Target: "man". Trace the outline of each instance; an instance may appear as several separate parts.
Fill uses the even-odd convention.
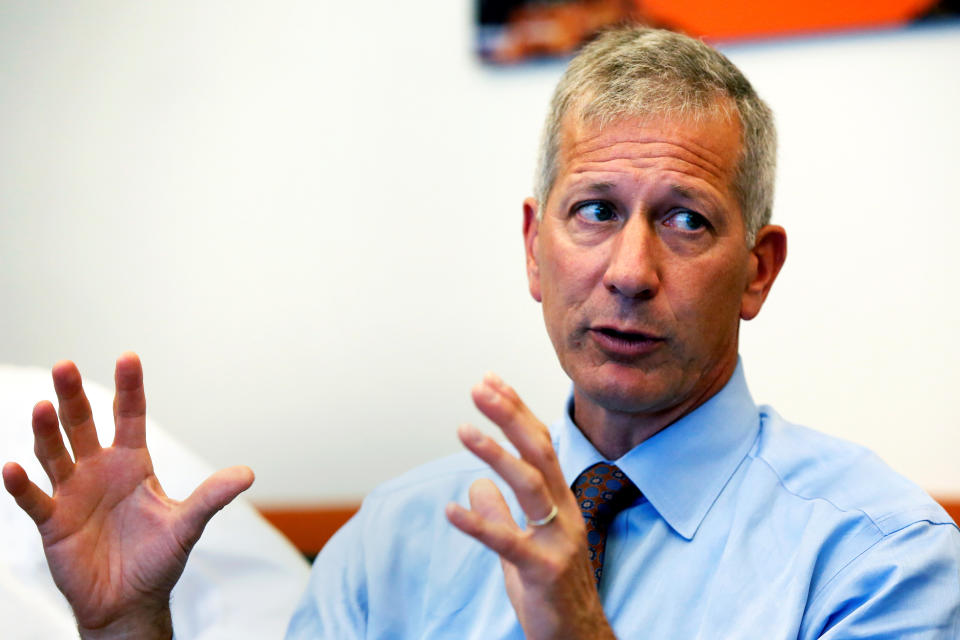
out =
[[[960,533],[942,509],[864,450],[793,425],[751,400],[737,356],[739,321],[757,315],[786,257],[786,232],[770,224],[775,143],[771,114],[739,71],[721,55],[697,41],[665,32],[627,28],[600,36],[573,61],[557,89],[546,130],[535,199],[524,202],[524,234],[530,294],[542,304],[548,333],[574,388],[564,418],[551,433],[529,412],[512,389],[490,374],[473,391],[474,402],[502,430],[513,447],[509,450],[467,425],[459,437],[480,463],[465,454],[424,466],[376,490],[316,559],[311,583],[288,630],[289,638],[864,638],[956,638],[960,632]],[[51,500],[14,464],[4,468],[5,486],[40,527],[52,571],[87,637],[170,637],[168,595],[207,519],[253,481],[249,469],[232,468],[213,475],[183,504],[171,503],[159,490],[143,442],[144,399],[139,361],[130,353],[117,361],[116,447],[104,450],[91,438],[89,414],[75,367],[63,362],[53,369],[63,425],[78,460],[72,464],[62,443],[53,406],[42,402],[33,412],[37,452],[56,488]]]

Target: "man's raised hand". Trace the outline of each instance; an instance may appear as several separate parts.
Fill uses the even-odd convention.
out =
[[[490,419],[498,425],[520,455],[516,457],[474,427],[465,424],[458,431],[459,438],[469,450],[488,464],[510,486],[530,523],[525,529],[516,524],[500,491],[488,480],[478,480],[470,488],[470,510],[453,503],[447,506],[447,517],[457,528],[481,542],[500,556],[509,597],[528,640],[563,638],[600,640],[614,637],[602,609],[588,558],[585,525],[574,495],[566,483],[547,429],[527,408],[513,389],[491,373],[472,390],[474,404]]]
[[[172,630],[168,603],[170,592],[182,573],[189,553],[211,517],[253,483],[253,474],[247,467],[234,467],[217,472],[201,484],[183,503],[167,498],[155,476],[145,440],[145,401],[141,363],[134,353],[125,353],[116,361],[115,436],[112,447],[101,448],[78,368],[71,362],[57,362],[52,371],[59,406],[59,416],[50,401],[36,404],[32,418],[36,455],[52,484],[52,498],[31,481],[20,465],[8,462],[3,469],[4,487],[37,525],[54,581],[70,602],[83,638],[170,638]],[[73,453],[72,459],[61,436],[61,423]]]

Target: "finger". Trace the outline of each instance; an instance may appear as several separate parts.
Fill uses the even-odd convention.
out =
[[[525,550],[525,536],[513,521],[508,508],[501,494],[494,484],[488,480],[478,480],[470,486],[471,511],[455,503],[448,504],[445,510],[448,520],[462,532],[476,539],[506,560],[514,564],[520,564],[530,555]]]
[[[205,480],[181,505],[181,516],[178,527],[178,536],[189,550],[199,538],[208,521],[221,509],[252,485],[254,478],[252,470],[244,466],[236,466],[218,471]]]
[[[26,473],[20,465],[11,462],[4,465],[2,472],[4,487],[14,498],[17,503],[31,518],[37,526],[41,525],[52,515],[54,508],[54,501],[35,484],[30,481]]]
[[[142,448],[146,446],[145,426],[146,418],[146,403],[143,382],[142,366],[138,356],[131,352],[125,352],[117,359],[115,373],[116,393],[114,399],[114,415],[116,428],[114,446],[129,448]]]
[[[521,507],[528,518],[536,520],[547,516],[553,510],[554,500],[545,483],[542,473],[530,464],[513,456],[496,442],[471,425],[465,424],[458,429],[458,436],[465,447],[490,466],[512,489]]]
[[[542,472],[550,490],[556,497],[569,492],[568,488],[553,447],[549,432],[544,424],[538,420],[520,399],[517,393],[493,373],[487,373],[481,383],[472,388],[472,396],[475,404],[480,411],[501,428],[508,439],[517,449],[522,458]]]
[[[61,361],[54,365],[52,373],[55,390],[58,398],[60,420],[70,442],[75,458],[79,459],[93,455],[101,450],[89,403],[83,390],[81,376],[76,366],[71,361]]]
[[[49,401],[44,401],[35,405],[32,416],[32,422],[34,438],[34,451],[37,458],[49,478],[54,489],[72,474],[74,467],[74,463],[64,445],[55,408]]]

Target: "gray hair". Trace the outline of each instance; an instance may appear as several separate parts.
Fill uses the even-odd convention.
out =
[[[733,112],[738,116],[741,127],[741,153],[732,186],[742,211],[748,243],[752,245],[758,230],[771,220],[776,162],[776,133],[771,110],[758,96],[748,80],[725,56],[701,41],[669,31],[635,27],[621,27],[603,33],[585,47],[570,63],[554,93],[542,138],[535,188],[541,214],[557,176],[561,126],[568,113],[585,122],[603,125],[621,117],[666,115],[697,118]]]

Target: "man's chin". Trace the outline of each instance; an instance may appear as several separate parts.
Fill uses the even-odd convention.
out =
[[[662,381],[648,375],[639,380],[622,380],[612,377],[599,380],[584,380],[582,385],[575,380],[574,385],[582,399],[610,412],[640,415],[655,415],[669,410],[675,403],[675,396],[680,394],[673,391]]]

